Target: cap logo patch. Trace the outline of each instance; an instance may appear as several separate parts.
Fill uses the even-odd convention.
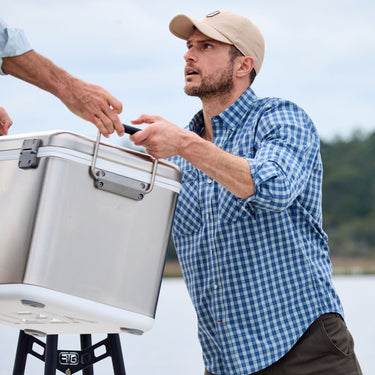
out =
[[[218,9],[217,11],[215,11],[206,15],[206,17],[213,17],[221,13],[220,12]]]

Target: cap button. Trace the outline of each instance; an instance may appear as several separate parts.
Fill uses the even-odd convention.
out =
[[[217,11],[215,11],[206,15],[206,17],[213,17],[221,13],[220,12],[218,9]]]

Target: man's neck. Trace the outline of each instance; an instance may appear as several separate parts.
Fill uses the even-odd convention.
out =
[[[226,95],[222,95],[215,97],[206,98],[202,98],[202,106],[203,110],[204,124],[205,128],[201,136],[206,140],[213,141],[214,135],[213,137],[213,132],[211,118],[221,113],[230,106],[243,94],[245,90],[240,92],[231,92]]]

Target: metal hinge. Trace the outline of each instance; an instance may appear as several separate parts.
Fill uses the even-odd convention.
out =
[[[35,168],[39,167],[38,166],[39,160],[37,156],[38,150],[41,145],[42,141],[41,139],[27,139],[25,140],[24,140],[22,148],[20,154],[18,166],[22,169]]]

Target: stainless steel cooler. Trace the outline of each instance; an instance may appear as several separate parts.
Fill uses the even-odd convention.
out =
[[[0,322],[33,333],[57,334],[62,333],[109,333],[126,332],[141,333],[151,328],[153,324],[175,205],[180,187],[180,172],[176,165],[162,161],[158,163],[148,155],[97,141],[97,159],[93,158],[96,141],[73,133],[56,131],[13,136],[0,138]]]

